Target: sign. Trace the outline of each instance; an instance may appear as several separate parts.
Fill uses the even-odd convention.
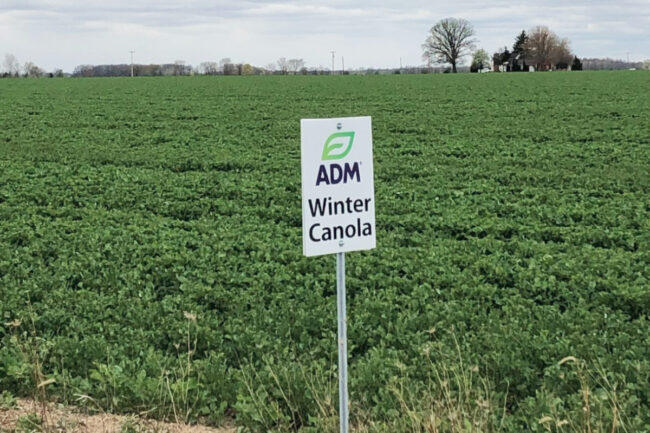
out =
[[[302,210],[303,216],[303,255],[310,256],[373,249],[376,245],[376,240],[371,117],[355,117],[350,118],[316,119],[301,119]]]

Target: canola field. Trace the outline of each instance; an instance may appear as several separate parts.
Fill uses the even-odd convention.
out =
[[[0,80],[0,393],[21,397],[45,392],[49,399],[86,408],[215,425],[230,421],[250,432],[338,432],[335,257],[303,258],[301,254],[300,118],[373,116],[377,249],[347,254],[349,366],[352,427],[358,432],[522,432],[650,431],[650,74],[640,70],[623,72],[302,77],[203,77]]]

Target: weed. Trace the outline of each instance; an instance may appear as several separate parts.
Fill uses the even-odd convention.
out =
[[[45,432],[42,418],[37,414],[32,412],[27,414],[26,414],[19,417],[16,422],[16,433],[40,433]]]
[[[168,433],[166,429],[160,426],[156,423],[151,422],[140,419],[133,416],[128,416],[121,424],[119,433]]]
[[[17,405],[17,401],[15,397],[9,392],[5,390],[0,393],[0,410],[6,410],[15,408]]]
[[[576,377],[579,385],[578,399],[547,398],[549,413],[540,418],[538,422],[547,432],[594,433],[606,433],[629,432],[624,411],[618,400],[616,386],[611,384],[606,373],[600,368],[590,369],[585,361],[572,356],[567,356],[558,363],[558,367],[565,365],[570,368],[564,379],[569,381]]]

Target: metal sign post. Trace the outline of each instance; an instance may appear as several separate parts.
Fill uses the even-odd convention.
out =
[[[337,297],[338,305],[337,309],[338,317],[338,355],[339,377],[339,401],[340,429],[341,433],[348,433],[349,418],[348,403],[347,376],[347,330],[346,307],[345,265],[345,253],[340,251],[337,255]]]

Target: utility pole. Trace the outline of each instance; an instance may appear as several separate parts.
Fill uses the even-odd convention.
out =
[[[332,75],[334,75],[335,71],[334,72],[335,64],[335,51],[331,51],[332,57]]]
[[[133,56],[135,52],[136,51],[132,51],[134,50],[130,51],[131,57],[131,77],[134,77],[134,69],[133,60]]]
[[[630,53],[628,50],[627,55],[627,62],[629,65],[630,61]]]
[[[342,55],[342,74],[346,73],[345,72],[344,62],[344,58]]]

